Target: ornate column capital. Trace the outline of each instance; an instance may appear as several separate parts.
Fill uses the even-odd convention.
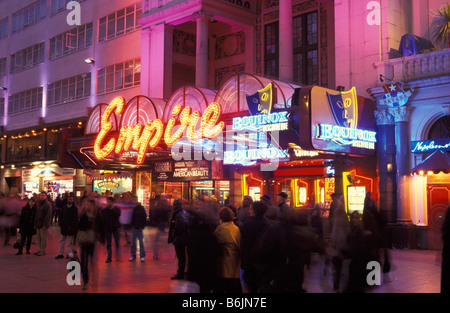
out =
[[[405,106],[400,106],[402,107],[389,108],[389,113],[394,116],[395,122],[408,122],[410,117],[411,110],[409,107]]]
[[[374,112],[375,119],[376,121],[376,125],[394,125],[395,122],[394,117],[387,109],[379,109],[375,111]]]

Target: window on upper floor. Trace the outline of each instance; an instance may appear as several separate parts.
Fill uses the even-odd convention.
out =
[[[91,92],[91,73],[84,74],[75,76],[52,83],[48,85],[47,96],[47,106],[55,105],[85,98],[90,96]]]
[[[6,73],[6,68],[7,58],[1,58],[0,61],[0,77],[1,77],[5,76],[7,72]]]
[[[265,26],[265,38],[264,42],[265,52],[264,56],[265,70],[266,75],[274,77],[278,77],[279,69],[279,61],[278,57],[279,51],[279,23],[275,22]]]
[[[51,15],[53,15],[66,9],[67,5],[70,1],[73,1],[82,2],[86,0],[51,0]]]
[[[39,87],[17,93],[9,96],[8,101],[8,115],[12,114],[25,112],[37,109],[42,108],[43,94],[43,87]]]
[[[293,44],[294,52],[294,80],[299,83],[311,85],[312,84],[318,84],[319,77],[318,68],[318,16],[317,12],[312,12],[293,17],[293,36],[294,40]]]
[[[119,10],[99,19],[98,42],[102,42],[107,40],[112,39],[125,34],[131,32],[140,28],[138,21],[140,19],[142,14],[141,3],[137,3],[139,4],[134,4],[124,9]]]
[[[130,87],[140,85],[140,59],[136,59],[113,65],[97,70],[97,94],[101,94]]]
[[[8,35],[8,17],[6,17],[0,20],[0,39],[6,38]]]
[[[47,10],[46,7],[46,0],[39,0],[28,6],[18,11],[12,15],[12,33],[19,31],[33,25],[39,21],[46,17]]]
[[[92,22],[72,29],[68,31],[58,35],[50,39],[49,52],[49,59],[53,60],[62,56],[68,55],[90,46],[92,45],[92,39],[93,33]]]
[[[0,98],[0,117],[3,117],[4,115],[5,99],[6,98]]]
[[[10,62],[10,74],[11,74],[33,67],[39,64],[44,62],[44,42],[28,47],[15,53],[11,55]]]

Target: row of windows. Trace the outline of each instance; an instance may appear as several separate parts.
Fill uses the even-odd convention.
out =
[[[28,47],[15,53],[11,55],[10,64],[10,73],[12,74],[32,67],[44,62],[44,42]]]
[[[106,67],[97,71],[97,94],[101,94],[109,92],[139,85],[140,81],[140,60],[136,59]],[[47,105],[50,106],[64,103],[89,97],[91,94],[91,73],[87,73],[58,81],[52,83],[48,85],[47,96]],[[9,114],[19,113],[37,109],[42,107],[42,101],[43,87],[39,87],[14,94],[8,97],[8,110]]]
[[[75,52],[90,46],[92,45],[92,23],[82,25],[69,31],[65,32],[50,39],[49,55],[49,59],[52,60]]]

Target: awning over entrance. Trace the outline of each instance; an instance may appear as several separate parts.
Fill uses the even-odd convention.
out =
[[[440,150],[436,150],[436,151],[412,169],[411,172],[418,173],[421,171],[432,171],[436,174],[442,171],[442,172],[446,173],[450,173],[450,159],[445,152]]]

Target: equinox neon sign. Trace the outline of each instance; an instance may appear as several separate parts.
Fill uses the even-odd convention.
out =
[[[271,131],[280,131],[288,129],[288,124],[289,120],[287,111],[282,111],[280,112],[275,112],[267,114],[263,114],[233,118],[233,130],[241,130],[262,131],[266,132]]]
[[[318,134],[317,138],[324,140],[330,140],[335,142],[341,145],[350,145],[354,147],[360,148],[371,149],[375,149],[376,137],[376,131],[363,130],[355,128],[336,126],[338,125],[322,124],[318,124]]]

